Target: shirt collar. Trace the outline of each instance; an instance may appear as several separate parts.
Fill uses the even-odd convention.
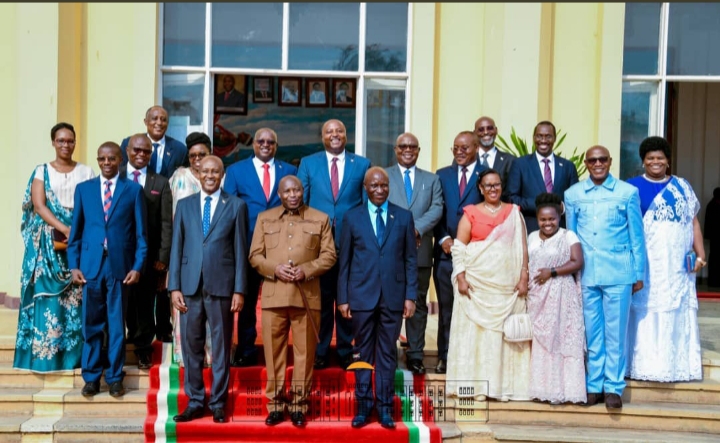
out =
[[[253,155],[252,161],[256,168],[260,168],[266,163],[261,161],[261,160],[254,156]],[[271,168],[274,167],[274,157],[267,162],[267,163]]]
[[[338,161],[344,161],[345,157],[345,152],[346,152],[343,148],[343,151],[339,154],[336,156],[328,152],[327,150],[325,151],[328,162],[332,162],[332,159],[336,157],[337,159],[338,157]]]
[[[119,173],[110,179],[109,180],[111,183],[111,187],[115,186],[119,177]],[[101,183],[103,184],[109,179],[107,179],[101,175],[100,174]]]
[[[368,201],[368,207],[369,211],[373,214],[376,214],[376,209],[377,211],[378,206],[374,205],[368,198],[367,203]],[[388,200],[387,200],[379,207],[382,208],[384,213],[387,214],[388,212]]]
[[[417,165],[414,165],[409,168],[407,168],[403,166],[398,163],[399,168],[402,176],[404,174],[406,170],[410,170],[413,175],[415,174],[416,166]]]
[[[304,215],[306,208],[304,204],[298,208],[296,213],[292,213],[291,211],[286,208],[283,208],[283,209],[279,214],[278,218],[282,219],[284,216],[297,215],[301,218],[299,219],[304,219]]]
[[[493,146],[486,152],[481,150],[478,152],[478,156],[481,157],[485,154],[488,154],[488,157],[490,157],[494,155],[496,153],[497,149],[495,146]],[[479,152],[482,151],[482,154]]]
[[[204,202],[206,197],[209,196],[213,199],[211,200],[217,200],[219,197],[221,192],[221,188],[218,189],[218,190],[211,194],[209,194],[205,193],[205,191],[201,189],[200,191],[201,197],[201,201]]]
[[[470,164],[467,165],[467,170],[469,173],[473,173],[475,170],[477,162],[477,159]],[[458,169],[458,173],[461,173],[462,171],[462,167],[461,165],[457,165]]]
[[[147,166],[144,167],[140,169],[138,169],[134,168],[128,161],[127,166],[127,176],[131,176],[133,171],[140,171],[141,175],[146,175],[147,173]]]
[[[586,192],[598,186],[601,186],[611,191],[613,190],[618,180],[611,175],[613,174],[608,174],[604,182],[600,185],[595,185],[591,178],[586,179],[583,187]]]
[[[546,157],[541,156],[536,150],[535,154],[538,161],[541,165],[543,164],[543,160],[546,158],[550,160],[549,163],[550,164],[554,164],[554,153],[552,152]]]
[[[154,141],[150,136],[148,132],[147,135],[148,138],[151,142],[151,144],[157,143],[161,145],[160,146],[164,147],[166,143],[166,136],[164,135],[160,140],[156,141]]]

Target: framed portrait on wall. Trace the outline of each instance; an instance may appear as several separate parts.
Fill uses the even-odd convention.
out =
[[[257,76],[253,78],[253,103],[274,103],[274,97],[273,78],[268,76]]]
[[[222,74],[216,74],[214,79],[215,89],[214,108],[215,114],[230,114],[247,115],[247,77],[244,75]]]
[[[278,106],[301,106],[302,102],[302,79],[299,77],[279,77],[278,86]]]
[[[333,80],[332,101],[332,107],[341,107],[348,108],[355,107],[355,101],[356,79],[347,79],[341,78]]]
[[[330,87],[330,82],[329,78],[305,78],[305,88],[307,96],[306,107],[329,107],[329,99],[328,99]]]

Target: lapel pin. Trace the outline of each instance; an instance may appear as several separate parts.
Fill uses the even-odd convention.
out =
[[[224,199],[222,199],[222,203],[225,204],[226,202],[226,200]]]
[[[394,219],[394,215],[392,214],[390,214],[390,218],[393,219]]]

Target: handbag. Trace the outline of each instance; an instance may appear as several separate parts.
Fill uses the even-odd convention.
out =
[[[54,246],[54,251],[65,251],[67,248],[67,237],[61,232],[54,228],[52,228],[52,235]]]
[[[685,266],[686,272],[690,273],[694,272],[695,267],[696,263],[697,257],[694,251],[689,251],[685,256]]]
[[[508,316],[505,320],[503,326],[503,337],[506,342],[518,342],[531,341],[533,336],[531,319],[529,313],[516,313]]]

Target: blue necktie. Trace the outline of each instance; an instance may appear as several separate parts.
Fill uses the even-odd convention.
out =
[[[203,211],[203,217],[202,221],[203,225],[203,233],[206,237],[210,228],[210,222],[211,202],[212,198],[208,195],[205,199],[205,203]]]
[[[404,173],[404,184],[408,207],[410,206],[412,198],[412,193],[413,191],[411,182],[410,177],[410,171],[411,170],[407,169]]]
[[[381,244],[384,236],[385,228],[385,224],[382,217],[383,208],[377,208],[376,211],[377,216],[376,217],[376,233],[378,244]]]
[[[159,173],[160,172],[156,166],[157,164],[157,152],[160,144],[158,143],[152,143],[153,148],[153,152],[149,163],[149,168],[157,173]]]

